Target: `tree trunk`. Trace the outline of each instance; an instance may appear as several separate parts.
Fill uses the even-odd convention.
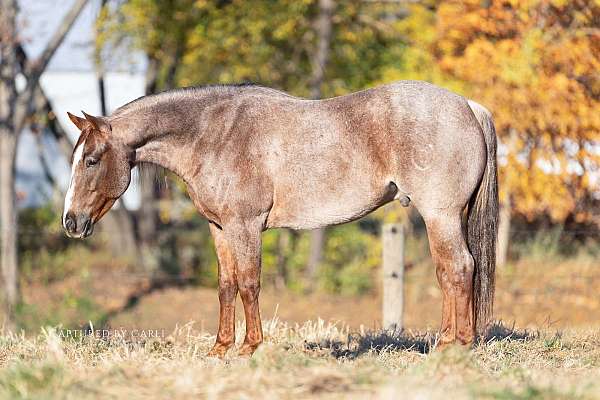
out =
[[[159,61],[155,57],[149,56],[145,79],[145,95],[153,94],[157,91],[157,87],[159,68]]]
[[[141,258],[144,271],[151,272],[158,270],[159,256],[157,237],[157,215],[156,168],[152,167],[145,171],[139,171],[140,175],[140,191],[141,201],[138,216],[138,230],[140,245]]]
[[[0,212],[1,260],[4,295],[5,324],[10,330],[14,322],[14,311],[19,299],[18,255],[17,250],[17,238],[18,232],[15,184],[14,180],[15,176],[16,135],[8,129],[0,127]]]
[[[286,229],[280,229],[279,232],[277,246],[276,273],[277,272],[275,279],[275,285],[276,289],[281,290],[285,289],[287,285],[289,277],[288,264],[288,254],[290,245],[291,237],[290,230]]]
[[[15,0],[0,0],[0,168],[0,216],[1,252],[0,261],[4,283],[7,326],[11,326],[14,319],[14,306],[19,302],[17,240],[18,218],[16,206],[15,175],[16,147],[20,133],[26,122],[26,118],[31,114],[35,92],[41,76],[54,54],[85,5],[88,0],[76,0],[48,42],[38,59],[20,69],[26,80],[26,86],[19,94],[16,90],[16,80],[19,67],[19,40],[16,27],[17,4]]]
[[[312,70],[311,85],[311,97],[317,99],[321,97],[321,87],[324,81],[326,69],[329,57],[332,32],[332,19],[335,7],[335,0],[319,0],[319,14],[315,23],[315,30],[317,37],[317,47],[314,55],[311,59]]]
[[[17,6],[15,0],[0,0],[0,145],[0,268],[2,273],[3,287],[3,303],[5,314],[4,327],[11,330],[14,326],[14,309],[19,300],[17,238],[17,218],[15,186],[14,186],[17,136],[14,120],[15,109],[18,99],[15,81],[18,65],[17,54],[14,50],[17,39],[16,26],[16,20]]]
[[[113,208],[105,217],[105,224],[103,224],[107,229],[109,246],[114,253],[121,255],[131,260],[137,259],[139,254],[139,249],[135,233],[133,216],[125,206],[123,199],[117,201],[118,208]],[[102,62],[99,49],[97,50],[96,59],[96,69],[100,103],[102,116],[108,114],[106,97],[105,72]],[[106,4],[106,0],[102,0],[101,5],[103,8]]]
[[[139,177],[141,202],[138,214],[138,232],[141,257],[143,269],[148,272],[155,272],[159,266],[159,252],[157,238],[158,217],[157,212],[158,191],[157,184],[157,167],[151,166],[147,168],[138,169]],[[160,62],[156,57],[149,55],[145,81],[145,95],[155,94],[158,89],[158,79],[160,67]]]
[[[306,271],[306,291],[312,291],[315,286],[315,279],[317,278],[319,267],[322,261],[325,242],[325,228],[312,230],[310,233],[310,243],[309,256]]]
[[[321,97],[321,89],[325,76],[326,66],[329,58],[331,37],[332,33],[332,19],[335,7],[335,0],[319,0],[319,14],[315,23],[315,29],[317,36],[317,48],[315,53],[311,60],[312,67],[311,90],[311,98],[317,99]],[[306,287],[310,292],[314,286],[314,282],[322,259],[325,242],[325,229],[317,229],[310,232],[310,250],[309,257],[306,269]]]
[[[510,200],[508,200],[501,205],[499,215],[498,240],[496,260],[497,266],[500,267],[506,265],[508,258],[508,253],[510,238],[511,214],[511,205]]]
[[[113,254],[122,256],[132,261],[138,259],[140,250],[136,239],[133,220],[130,211],[126,209],[122,200],[119,208],[112,208],[101,222],[101,227],[105,234],[108,246]]]

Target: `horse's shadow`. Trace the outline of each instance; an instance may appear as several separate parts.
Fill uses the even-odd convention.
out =
[[[305,349],[311,351],[329,351],[332,356],[337,359],[348,359],[353,360],[368,352],[375,353],[402,351],[413,351],[418,353],[425,354],[429,352],[435,342],[435,337],[429,333],[421,334],[415,334],[392,330],[381,330],[379,331],[370,331],[362,334],[358,333],[350,333],[346,341],[328,339],[317,342],[305,342]]]
[[[379,354],[385,352],[410,351],[422,354],[426,354],[435,348],[439,336],[437,332],[416,333],[396,330],[381,330],[377,331],[370,331],[362,334],[358,333],[350,333],[346,341],[328,339],[317,342],[305,342],[305,349],[309,351],[329,351],[332,356],[337,359],[348,359],[353,360],[366,353],[372,353]],[[500,321],[489,326],[485,336],[478,338],[477,345],[485,345],[497,341],[530,341],[539,337],[538,333],[525,330],[518,330],[513,326],[508,327]]]
[[[540,333],[536,331],[530,331],[526,329],[522,330],[515,329],[515,325],[509,326],[505,325],[502,321],[498,321],[490,325],[485,336],[481,338],[483,343],[490,343],[496,341],[519,341],[523,342],[537,339],[540,337]]]

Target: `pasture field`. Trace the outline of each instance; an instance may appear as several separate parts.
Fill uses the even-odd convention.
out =
[[[143,276],[127,273],[123,265],[97,254],[82,251],[70,253],[63,263],[68,271],[57,277],[33,276],[30,282],[23,285],[25,304],[21,311],[21,326],[30,334],[38,334],[40,326],[82,327],[92,320],[95,326],[132,329],[163,329],[171,332],[176,326],[195,320],[195,329],[202,332],[216,333],[218,318],[218,296],[215,288],[192,285],[169,284],[155,287]],[[514,325],[520,329],[600,328],[600,270],[597,256],[588,254],[567,258],[543,256],[525,258],[498,269],[496,278],[495,317],[510,326]],[[378,289],[363,295],[353,296],[327,293],[323,291],[306,293],[290,290],[276,290],[272,285],[264,284],[260,299],[262,319],[277,318],[285,323],[299,324],[319,318],[348,326],[353,331],[361,329],[378,330],[381,322],[381,293]],[[432,332],[439,328],[441,309],[441,294],[430,258],[426,258],[408,269],[405,275],[405,327],[412,330]],[[238,300],[238,320],[243,321],[242,303]],[[381,277],[377,275],[372,279],[381,283]]]
[[[59,331],[49,329],[34,337],[2,335],[0,339],[0,398],[18,398],[43,399],[118,398],[295,399],[304,398],[399,399],[587,399],[600,398],[600,330],[581,330],[518,332],[497,325],[487,342],[471,350],[458,347],[429,351],[435,336],[408,334],[397,336],[379,332],[349,334],[348,330],[322,321],[291,325],[275,320],[265,322],[266,342],[251,359],[240,359],[233,353],[223,361],[204,357],[215,337],[195,331],[190,324],[180,327],[164,338],[131,342],[118,338],[113,340],[89,336],[82,339],[65,339]]]
[[[275,291],[267,286],[262,297],[266,341],[251,360],[239,359],[233,350],[223,361],[204,358],[214,340],[217,318],[217,298],[215,289],[195,287],[155,289],[132,301],[131,293],[146,288],[133,277],[125,278],[109,268],[89,267],[59,281],[26,286],[27,313],[38,322],[24,320],[27,329],[20,335],[0,334],[0,398],[54,399],[59,398],[141,398],[274,399],[278,398],[473,399],[600,399],[600,300],[598,293],[600,274],[594,256],[566,260],[530,259],[499,269],[497,277],[496,316],[505,322],[497,325],[483,345],[468,349],[457,347],[437,352],[435,343],[440,311],[440,295],[431,266],[426,262],[408,270],[406,276],[406,329],[401,336],[379,331],[380,299],[378,294],[350,297],[320,293],[307,294]],[[62,328],[84,328],[85,318],[105,321],[104,327],[115,329],[162,329],[160,337],[132,340],[114,337],[108,339],[91,336],[66,338]],[[243,329],[240,321],[237,331],[239,344]],[[40,328],[40,321],[48,321],[45,325],[54,327]]]

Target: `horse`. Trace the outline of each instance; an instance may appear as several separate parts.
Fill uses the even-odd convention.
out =
[[[263,340],[259,306],[261,259],[261,233],[270,228],[314,229],[355,220],[392,201],[415,205],[424,220],[437,277],[443,294],[439,345],[472,345],[491,320],[493,308],[495,253],[498,220],[497,141],[491,113],[481,105],[435,85],[417,81],[400,81],[338,97],[319,100],[304,99],[258,85],[213,85],[177,89],[141,97],[119,108],[111,116],[67,115],[81,132],[72,154],[70,183],[65,199],[62,224],[69,237],[82,238],[89,236],[97,223],[129,186],[132,168],[141,163],[152,163],[170,170],[182,179],[198,212],[208,220],[218,259],[218,295],[220,306],[218,333],[208,356],[222,358],[235,343],[235,300],[239,292],[245,313],[246,333],[238,355],[250,357]]]

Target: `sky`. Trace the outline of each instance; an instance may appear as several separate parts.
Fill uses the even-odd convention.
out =
[[[20,8],[19,19],[20,30],[27,54],[31,57],[39,56],[51,36],[60,24],[63,18],[75,1],[71,0],[19,0],[18,3]],[[92,71],[94,67],[92,58],[94,35],[94,23],[100,9],[100,0],[90,0],[67,35],[65,40],[55,54],[49,65],[49,71]],[[133,71],[144,71],[144,58],[139,54],[131,59],[123,60],[107,60],[110,70]]]
[[[100,0],[90,0],[50,62],[48,69],[41,77],[41,85],[52,104],[53,109],[62,125],[68,132],[72,141],[76,140],[79,132],[67,118],[67,111],[81,115],[80,109],[92,115],[100,115],[100,106],[97,81],[93,59],[94,22],[100,7]],[[38,57],[45,47],[49,39],[75,0],[20,0],[19,26],[26,53],[30,59]],[[17,156],[17,189],[23,197],[18,206],[31,206],[40,204],[51,195],[51,190],[45,180],[34,136],[26,130],[21,136]],[[109,112],[123,104],[143,95],[144,85],[144,57],[140,54],[135,54],[132,58],[125,60],[109,60],[105,83]],[[67,187],[70,175],[70,167],[58,150],[55,142],[47,137],[43,140],[44,148],[43,155],[52,169],[52,174],[63,188]],[[125,195],[126,204],[135,209],[139,202],[135,181]]]

